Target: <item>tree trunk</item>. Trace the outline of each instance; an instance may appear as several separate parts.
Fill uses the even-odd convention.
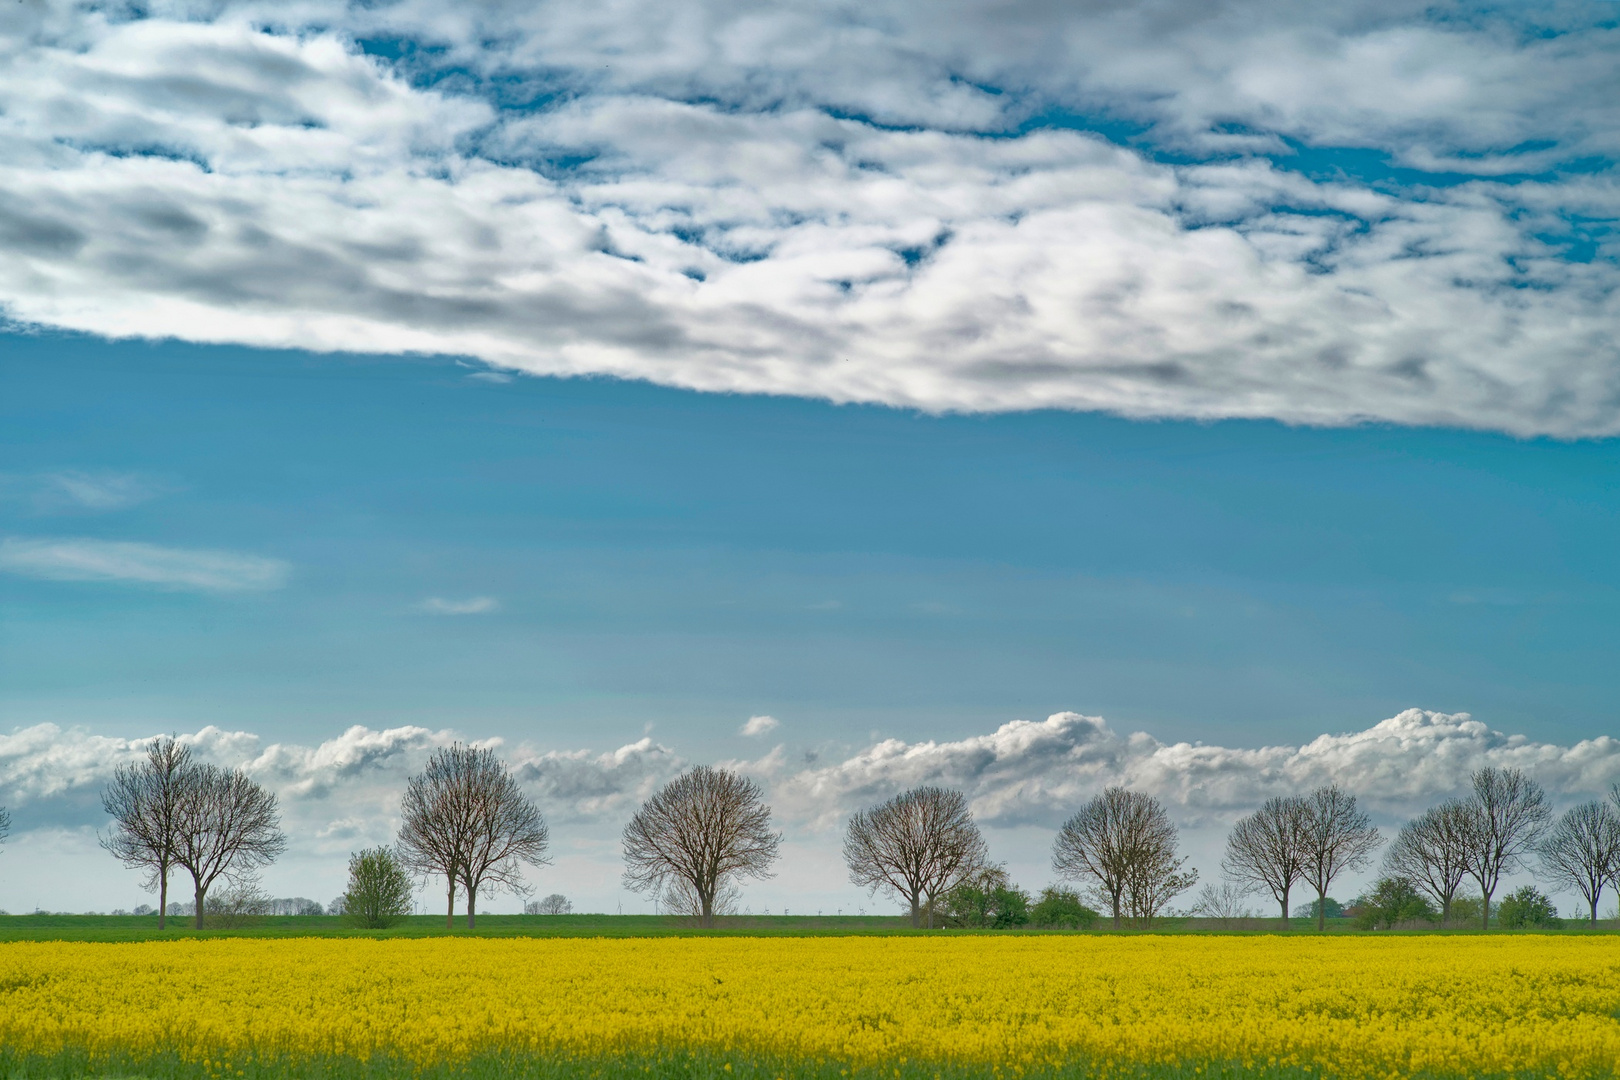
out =
[[[475,926],[476,890],[469,887],[467,894],[467,925],[469,930],[473,930]]]
[[[168,869],[166,865],[159,868],[160,878],[160,899],[158,927],[160,931],[165,929],[166,923],[167,893],[167,883]]]
[[[195,889],[195,928],[201,931],[204,927],[204,920],[205,904],[207,887],[197,882]]]
[[[1481,926],[1482,932],[1488,932],[1491,893],[1482,891],[1483,902],[1482,903],[1482,922]]]
[[[1117,931],[1121,929],[1121,919],[1120,896],[1119,892],[1115,891],[1111,896],[1112,920],[1113,929]]]
[[[1598,920],[1598,902],[1595,897],[1590,903],[1591,915],[1590,921],[1594,929]]]
[[[453,879],[451,879],[448,887],[447,930],[453,930],[454,926],[454,899],[456,891]]]
[[[1452,897],[1447,896],[1443,899],[1442,906],[1442,928],[1451,926],[1451,913]]]
[[[920,891],[914,892],[910,895],[911,919],[913,928],[920,928],[922,924],[920,901]]]
[[[713,928],[713,908],[714,898],[720,883],[717,877],[706,891],[701,884],[693,883],[693,887],[699,902],[698,918],[700,926],[706,928]]]
[[[1326,895],[1324,891],[1319,890],[1318,901],[1317,928],[1319,932],[1325,930],[1325,905]]]
[[[1282,927],[1285,931],[1289,929],[1289,912],[1288,905],[1290,889],[1285,887],[1281,896],[1281,905]]]

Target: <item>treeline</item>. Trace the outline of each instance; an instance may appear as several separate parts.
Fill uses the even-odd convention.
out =
[[[1470,795],[1446,801],[1403,824],[1389,845],[1351,793],[1333,783],[1301,795],[1272,798],[1236,824],[1226,840],[1220,883],[1206,883],[1191,912],[1230,922],[1254,894],[1275,901],[1286,929],[1296,890],[1315,895],[1308,909],[1320,929],[1337,906],[1328,893],[1341,876],[1366,870],[1383,848],[1380,878],[1350,909],[1365,927],[1456,923],[1466,916],[1490,927],[1493,898],[1503,878],[1522,869],[1583,897],[1594,924],[1605,888],[1620,890],[1620,784],[1606,801],[1587,801],[1554,818],[1544,790],[1517,769],[1484,768],[1472,774]],[[923,785],[852,815],[845,829],[842,854],[852,883],[902,902],[914,926],[1089,926],[1102,913],[1115,926],[1149,927],[1199,880],[1179,850],[1179,832],[1158,798],[1115,786],[1086,801],[1053,838],[1052,866],[1058,882],[1035,897],[1013,885],[990,853],[962,792]],[[435,751],[422,772],[408,780],[400,805],[401,828],[394,844],[351,854],[348,890],[329,907],[362,925],[383,926],[410,912],[417,883],[442,881],[449,927],[460,895],[473,928],[478,899],[506,891],[528,896],[523,869],[549,864],[550,833],[542,813],[491,750],[458,744]],[[101,844],[122,864],[148,871],[144,886],[159,893],[159,925],[170,912],[169,879],[178,870],[190,877],[192,899],[186,907],[199,928],[210,915],[226,922],[256,901],[256,873],[285,850],[276,797],[241,772],[195,761],[188,746],[159,738],[140,761],[119,766],[102,799],[114,825]],[[717,915],[736,912],[745,881],[772,877],[782,841],[758,783],[729,770],[700,765],[664,785],[637,810],[623,830],[624,884],[654,898],[661,909],[712,926]],[[1549,902],[1532,887],[1513,894],[1505,921],[1543,923],[1554,916]],[[525,905],[530,913],[566,913],[572,906],[560,893]],[[0,807],[0,840],[10,820]]]

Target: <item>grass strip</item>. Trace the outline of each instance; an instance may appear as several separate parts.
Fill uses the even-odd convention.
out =
[[[70,1049],[53,1055],[20,1055],[0,1047],[0,1080],[1327,1080],[1343,1074],[1307,1066],[1240,1062],[1188,1062],[1172,1065],[1100,1065],[1077,1062],[1031,1070],[907,1061],[876,1067],[856,1067],[833,1060],[789,1059],[709,1052],[682,1052],[586,1058],[529,1054],[480,1056],[460,1062],[420,1065],[398,1058],[258,1057],[193,1061],[169,1054],[138,1057],[96,1056]],[[1472,1074],[1469,1080],[1543,1080],[1541,1074]],[[1402,1080],[1460,1080],[1460,1074],[1412,1074]],[[1567,1074],[1548,1072],[1544,1080],[1570,1080]]]

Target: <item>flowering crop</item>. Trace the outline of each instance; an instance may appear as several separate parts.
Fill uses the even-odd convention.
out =
[[[113,944],[23,943],[0,945],[0,1045],[15,1055],[74,1054],[125,1062],[159,1054],[211,1065],[245,1059],[393,1059],[431,1067],[503,1054],[598,1059],[674,1051],[843,1063],[855,1069],[900,1064],[1040,1073],[1074,1068],[1124,1071],[1214,1063],[1308,1069],[1317,1075],[1348,1078],[1498,1075],[1607,1078],[1620,1070],[1620,939],[1594,937],[1450,937],[1322,938],[1076,936],[1007,937],[559,939],[230,939]]]

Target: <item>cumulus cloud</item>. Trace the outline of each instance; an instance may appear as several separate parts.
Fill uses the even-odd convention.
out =
[[[748,737],[754,737],[770,733],[780,727],[780,721],[769,715],[751,716],[739,729],[739,734]]]
[[[419,606],[419,610],[430,614],[449,615],[471,615],[492,613],[499,610],[500,604],[495,598],[486,596],[477,596],[459,600],[435,597],[424,600]]]
[[[988,734],[951,742],[884,740],[834,765],[801,771],[781,780],[778,799],[805,820],[824,824],[853,809],[925,782],[958,788],[970,796],[975,814],[990,825],[1057,824],[1081,802],[1109,785],[1122,785],[1159,796],[1189,825],[1234,819],[1271,796],[1299,793],[1333,781],[1345,786],[1382,815],[1399,817],[1466,790],[1471,772],[1486,765],[1522,768],[1557,796],[1598,795],[1620,779],[1620,741],[1605,735],[1564,747],[1497,732],[1465,713],[1449,714],[1410,709],[1357,733],[1321,735],[1305,745],[1235,748],[1189,743],[1164,744],[1147,733],[1117,734],[1102,718],[1062,712],[1039,722],[1011,721]]]
[[[281,560],[217,550],[173,548],[143,543],[77,538],[52,539],[11,537],[0,541],[0,571],[45,580],[132,583],[169,589],[224,593],[267,590],[280,587],[288,577],[289,565]]]
[[[1163,742],[1146,733],[1119,734],[1103,719],[1065,711],[1041,721],[1010,721],[987,733],[957,740],[881,740],[824,764],[780,746],[754,761],[720,762],[759,778],[792,846],[806,853],[800,865],[785,868],[799,887],[826,891],[829,882],[804,868],[819,863],[849,813],[921,783],[962,789],[996,848],[1020,855],[1024,873],[1043,873],[1046,830],[1054,828],[1084,800],[1113,783],[1158,795],[1184,828],[1195,855],[1210,857],[1230,823],[1272,795],[1302,792],[1335,781],[1356,793],[1383,825],[1391,825],[1445,798],[1466,792],[1471,771],[1486,765],[1521,768],[1547,788],[1556,806],[1603,795],[1620,779],[1620,741],[1605,735],[1565,745],[1502,733],[1469,716],[1410,709],[1360,731],[1320,736],[1302,744],[1247,748]],[[379,730],[357,725],[314,745],[266,740],[254,733],[211,727],[179,735],[201,759],[243,770],[278,795],[289,840],[289,864],[310,871],[337,866],[357,847],[390,842],[397,832],[400,793],[435,750],[469,738],[458,731],[410,726]],[[475,743],[494,747],[553,824],[553,841],[575,875],[605,884],[618,876],[617,833],[642,800],[692,763],[675,749],[644,738],[608,751],[509,746],[495,739]],[[87,838],[106,823],[98,795],[117,765],[142,755],[151,737],[114,737],[40,723],[0,737],[0,802],[13,812],[18,850],[41,848],[31,837],[80,836],[86,859],[101,859]]]
[[[838,823],[851,811],[922,783],[956,787],[970,796],[975,815],[989,827],[1056,826],[1080,801],[1113,784],[1161,796],[1183,822],[1194,825],[1232,820],[1273,795],[1296,793],[1333,781],[1347,787],[1386,818],[1407,815],[1466,789],[1471,772],[1486,765],[1521,768],[1561,800],[1600,795],[1620,779],[1620,741],[1605,735],[1562,746],[1494,730],[1469,716],[1410,709],[1359,732],[1322,735],[1304,744],[1248,748],[1163,742],[1146,733],[1117,734],[1104,719],[1065,711],[1041,721],[1013,720],[988,733],[954,741],[881,740],[830,764],[797,765],[779,746],[757,761],[725,763],[761,777],[778,812],[801,828],[816,830]],[[204,759],[243,770],[278,793],[291,816],[318,832],[337,822],[369,821],[376,829],[389,830],[405,780],[437,749],[466,738],[452,731],[410,727],[376,730],[357,725],[315,746],[265,741],[255,734],[209,727],[179,737]],[[490,739],[528,792],[557,820],[615,825],[663,783],[688,766],[688,758],[648,737],[609,751],[510,747]],[[108,737],[42,724],[0,736],[0,799],[25,809],[64,800],[79,806],[103,785],[118,763],[139,757],[150,739]]]
[[[119,336],[471,356],[505,372],[614,375],[706,390],[776,393],[944,410],[1103,409],[1134,416],[1263,417],[1330,425],[1368,418],[1564,435],[1620,432],[1620,278],[1616,27],[1573,9],[1467,11],[1380,0],[1334,7],[1285,3],[920,5],[911,0],[781,11],[717,0],[670,8],[637,0],[605,6],[436,2],[87,6],[64,1],[8,7],[0,22],[0,306],[12,320]],[[365,55],[355,42],[379,37],[422,43],[398,62]],[[1340,155],[1305,169],[1311,151]]]

